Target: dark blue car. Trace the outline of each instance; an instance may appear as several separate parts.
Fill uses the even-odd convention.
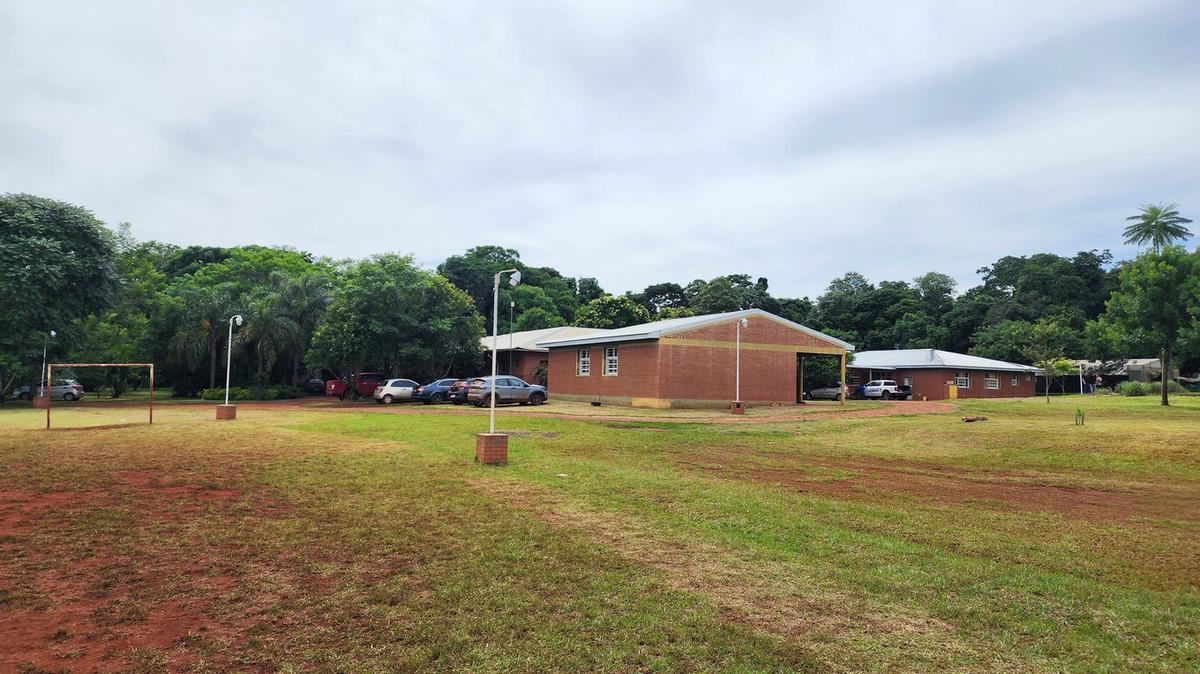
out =
[[[417,388],[414,394],[414,399],[418,400],[426,404],[438,404],[446,402],[450,400],[450,386],[460,380],[453,378],[448,378],[438,380]]]

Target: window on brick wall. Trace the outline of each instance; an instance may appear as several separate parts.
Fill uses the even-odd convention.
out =
[[[1015,374],[1013,374],[1011,378],[1011,384],[1014,388],[1019,386],[1019,376]]]
[[[848,377],[851,384],[860,384],[860,376],[858,372],[851,372]]]
[[[963,388],[965,389],[970,388],[970,376],[968,371],[961,371],[960,372],[956,372],[955,383],[958,388]]]
[[[1030,381],[1032,380],[1032,376],[1030,373],[1026,373],[1025,376],[1025,381]]]
[[[902,378],[902,385],[911,387],[913,384],[913,377],[907,376]]]
[[[618,362],[617,347],[607,347],[605,350],[604,375],[609,376],[614,376],[618,374]]]
[[[985,374],[984,384],[986,389],[994,389],[992,390],[1000,389],[1000,378],[998,373],[990,372]]]
[[[580,349],[577,353],[577,374],[580,376],[586,376],[590,374],[590,349]]]

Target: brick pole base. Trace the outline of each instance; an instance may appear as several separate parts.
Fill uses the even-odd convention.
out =
[[[49,396],[36,396],[32,398],[33,407],[37,409],[45,409],[50,407],[50,400]]]
[[[480,463],[500,465],[507,464],[508,456],[508,435],[500,433],[478,433],[475,460]]]
[[[745,407],[744,402],[740,401],[734,401],[730,403],[730,413],[737,415],[743,415],[745,412]]]
[[[237,406],[232,404],[226,405],[223,404],[216,406],[216,420],[232,420],[236,419],[237,413]]]

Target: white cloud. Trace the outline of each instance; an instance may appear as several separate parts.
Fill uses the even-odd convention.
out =
[[[1200,25],[1200,9],[1190,3],[1076,2],[752,3],[383,3],[342,7],[327,3],[208,3],[202,10],[161,3],[11,3],[0,23],[0,149],[0,190],[35,192],[89,206],[108,221],[132,220],[137,234],[179,243],[282,243],[336,257],[402,249],[431,264],[473,245],[496,242],[517,247],[529,263],[557,266],[566,274],[596,276],[612,291],[739,271],[768,277],[779,294],[817,293],[832,276],[854,268],[879,281],[939,268],[969,282],[975,268],[1002,255],[1118,246],[1120,215],[1141,201],[1165,199],[1200,205],[1200,190],[1179,178],[1198,169],[1194,128],[1200,101],[1195,41],[1182,39]],[[1127,37],[1150,32],[1157,39],[1141,46]]]

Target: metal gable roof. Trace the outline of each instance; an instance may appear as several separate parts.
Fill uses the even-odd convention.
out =
[[[1035,367],[953,352],[935,349],[902,349],[898,350],[887,350],[865,351],[857,353],[849,367],[863,369],[904,369],[937,368],[981,370],[1036,373],[1041,371]]]
[[[594,330],[586,334],[575,336],[553,336],[539,341],[537,346],[549,348],[564,347],[609,342],[645,340],[653,340],[669,334],[678,333],[745,317],[755,317],[769,319],[846,349],[853,352],[853,345],[815,330],[759,309],[749,309],[739,311],[669,319],[609,330]]]
[[[597,329],[568,326],[561,326],[552,328],[517,332],[499,335],[497,342],[498,350],[516,350],[546,352],[548,349],[538,346],[538,341],[554,337],[559,337],[563,338],[572,336],[595,333]],[[480,338],[481,347],[491,351],[493,338],[491,335]]]

